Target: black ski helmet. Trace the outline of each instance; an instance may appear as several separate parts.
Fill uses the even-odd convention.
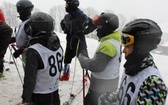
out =
[[[64,0],[66,1],[66,6],[67,4],[66,8],[65,6],[66,12],[72,12],[76,10],[79,5],[79,1],[77,0]]]
[[[20,0],[16,3],[17,11],[18,13],[27,12],[31,12],[34,6],[31,1],[27,0]]]
[[[115,31],[119,26],[119,21],[118,16],[113,13],[101,13],[101,15],[97,17],[99,18],[97,19],[95,24],[103,26],[101,27],[103,28],[98,28],[97,31],[97,36],[100,38],[109,34]]]
[[[154,49],[156,49],[158,44],[159,44],[161,40],[162,32],[160,28],[157,23],[156,23],[153,21],[149,19],[136,19],[126,24],[124,28],[122,29],[122,33],[128,34],[134,36],[134,51],[138,54],[144,54],[149,52]]]
[[[51,33],[52,33],[54,29],[55,23],[54,19],[49,15],[43,12],[37,12],[33,14],[32,14],[25,26],[26,27],[27,27],[25,30],[25,31],[29,36],[34,37],[38,37],[40,35],[51,35]]]

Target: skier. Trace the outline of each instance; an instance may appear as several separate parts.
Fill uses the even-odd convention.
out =
[[[26,24],[27,26],[26,32],[29,36],[30,34],[29,47],[27,48],[26,57],[26,61],[25,74],[23,87],[22,102],[23,103],[17,104],[20,105],[60,105],[59,92],[59,79],[60,73],[62,69],[63,55],[63,50],[60,44],[60,41],[58,37],[54,31],[55,20],[49,15],[43,12],[37,12],[33,14],[32,15],[29,20]]]
[[[161,75],[157,67],[154,62],[153,58],[149,51],[151,51],[157,48],[157,46],[160,42],[162,34],[162,32],[158,24],[153,21],[149,19],[136,19],[126,24],[124,28],[122,30],[122,43],[124,46],[123,52],[125,56],[126,61],[124,65],[125,70],[123,73],[119,90],[119,91],[118,95],[117,92],[111,93],[106,93],[100,96],[99,101],[99,105],[152,105],[165,105],[166,98],[167,94],[167,88]],[[116,96],[117,98],[118,96],[118,102],[117,100]]]
[[[27,33],[26,35],[24,28],[25,30],[25,24],[28,20],[31,15],[31,11],[32,11],[34,6],[31,1],[27,0],[19,0],[16,4],[17,12],[19,13],[19,17],[22,22],[20,24],[18,30],[16,34],[16,36],[11,38],[11,42],[9,43],[14,43],[16,40],[16,47],[18,48],[13,54],[14,57],[17,58],[22,54],[23,67],[26,65],[24,65],[26,57],[25,55],[26,51],[25,53],[27,47],[28,37]]]
[[[3,74],[4,68],[4,61],[3,63],[5,53],[6,53],[7,48],[9,44],[10,40],[13,30],[12,29],[5,21],[4,15],[1,9],[0,10],[0,78],[4,76]]]
[[[90,59],[86,50],[82,50],[78,57],[79,60],[82,67],[86,69],[91,71],[91,75],[90,84],[89,90],[85,98],[85,105],[98,105],[98,99],[100,95],[106,92],[116,91],[118,87],[119,75],[119,70],[121,58],[121,46],[120,31],[118,30],[119,24],[118,16],[112,13],[102,13],[101,15],[94,18],[93,20],[96,25],[97,23],[97,35],[99,39],[100,43],[97,49],[93,58],[91,59]]]
[[[65,8],[67,13],[64,18],[61,22],[61,27],[65,34],[67,34],[66,39],[67,43],[66,44],[65,56],[64,61],[64,67],[63,74],[60,78],[61,81],[68,81],[70,76],[70,64],[73,58],[82,50],[87,49],[86,41],[85,39],[85,35],[91,32],[96,29],[96,25],[93,24],[92,19],[87,16],[78,8],[79,4],[79,1],[77,0],[65,0],[66,2],[66,6]]]

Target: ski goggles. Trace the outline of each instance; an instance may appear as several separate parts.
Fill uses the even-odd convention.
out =
[[[94,16],[92,20],[94,24],[96,24],[98,29],[100,29],[106,24],[104,20],[100,19],[98,15],[97,15],[95,16]]]
[[[134,43],[134,36],[128,34],[122,33],[121,37],[121,41],[124,46],[126,46],[130,45]]]
[[[107,21],[106,21],[98,17],[100,16],[97,15],[92,18],[94,19],[92,19],[94,24],[99,25],[103,25],[109,22]]]

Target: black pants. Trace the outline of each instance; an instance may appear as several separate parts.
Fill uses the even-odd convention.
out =
[[[0,73],[3,73],[4,67],[3,61],[3,57],[1,58],[0,59]]]
[[[32,96],[33,99],[32,99],[34,103],[34,105],[60,105],[60,100],[58,90],[52,93],[46,94],[33,94],[33,98]]]
[[[86,105],[98,105],[98,99],[101,94],[100,94],[89,89],[89,90],[85,98],[85,102],[84,100],[85,104]]]
[[[79,37],[73,37],[75,36],[72,37],[69,33],[66,38],[67,43],[66,44],[65,56],[64,61],[65,64],[70,63],[71,63],[72,59],[77,55],[78,57],[78,55],[82,50],[86,50],[87,48],[85,37],[84,35],[81,35],[79,39]]]

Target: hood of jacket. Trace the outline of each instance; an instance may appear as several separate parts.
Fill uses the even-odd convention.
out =
[[[51,35],[44,35],[40,37],[35,37],[30,39],[29,41],[29,45],[32,45],[37,43],[41,44],[47,48],[53,51],[55,51],[59,48],[61,47],[60,41],[57,35],[55,34],[57,33],[51,33]]]

